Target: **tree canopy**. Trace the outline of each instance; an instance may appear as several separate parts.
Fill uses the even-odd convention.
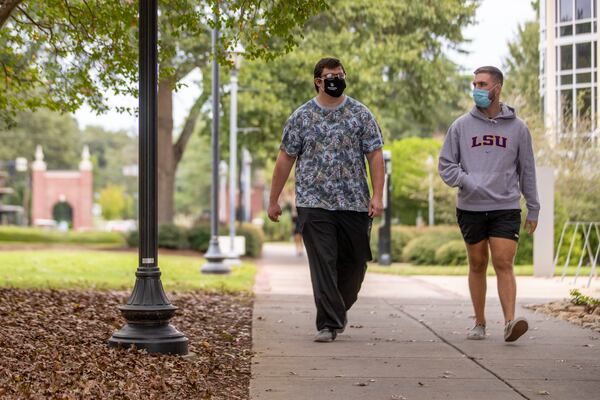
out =
[[[75,111],[86,101],[97,112],[106,111],[106,94],[137,94],[137,0],[42,0],[14,1],[2,2],[0,13],[0,82],[3,87],[0,93],[0,121],[12,124],[17,111],[44,108],[65,111]],[[160,0],[160,14],[159,60],[161,80],[178,73],[171,60],[191,55],[180,50],[178,39],[197,38],[209,35],[208,29],[214,25],[213,14],[217,15],[216,24],[222,31],[222,38],[219,44],[221,62],[226,62],[226,51],[239,41],[244,43],[248,56],[270,58],[292,49],[300,33],[299,28],[311,14],[326,7],[325,0],[236,0],[225,2],[217,0]],[[192,55],[203,57],[207,53],[199,51]]]
[[[239,99],[240,126],[261,128],[259,132],[249,134],[240,140],[252,148],[254,159],[272,157],[281,136],[281,131],[286,119],[295,109],[315,95],[313,84],[313,67],[320,58],[330,56],[340,58],[346,70],[348,87],[346,93],[367,105],[375,114],[387,139],[415,136],[430,137],[434,131],[445,131],[448,125],[462,110],[459,103],[468,88],[456,65],[444,54],[448,47],[458,48],[463,41],[462,29],[472,21],[477,3],[471,1],[449,0],[430,2],[415,0],[384,0],[376,2],[365,0],[332,0],[328,9],[316,15],[307,22],[303,39],[295,50],[284,57],[269,61],[256,61],[243,63],[240,73],[241,92]]]

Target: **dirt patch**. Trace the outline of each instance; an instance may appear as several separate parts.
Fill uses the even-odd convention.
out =
[[[583,305],[576,305],[568,300],[562,300],[544,304],[530,305],[525,307],[538,312],[550,315],[557,318],[568,321],[576,325],[591,329],[597,332],[600,332],[600,307],[591,308]]]
[[[155,399],[248,399],[250,374],[252,299],[249,295],[240,296],[194,292],[169,293],[169,300],[180,308],[171,322],[190,339],[189,350],[196,355],[188,358],[150,354],[140,351],[108,348],[106,342],[113,332],[125,323],[116,307],[126,301],[128,293],[113,291],[39,290],[0,289],[0,399],[80,399],[84,398]]]

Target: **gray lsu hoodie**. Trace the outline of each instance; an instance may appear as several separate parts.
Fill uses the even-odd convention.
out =
[[[476,107],[456,120],[449,128],[440,155],[438,169],[442,180],[451,187],[459,187],[457,208],[472,211],[485,211],[515,209],[520,209],[520,195],[524,195],[528,211],[527,220],[537,220],[540,207],[537,193],[535,164],[530,133],[525,123],[517,117],[514,109],[501,103],[501,113],[494,118],[489,118]]]

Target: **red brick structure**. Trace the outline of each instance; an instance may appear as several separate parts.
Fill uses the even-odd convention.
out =
[[[92,164],[90,160],[89,150],[87,146],[83,148],[82,159],[79,165],[79,171],[47,171],[42,149],[39,145],[36,150],[36,159],[32,166],[32,200],[31,219],[34,226],[43,226],[53,219],[53,211],[55,206],[64,202],[69,206],[72,212],[72,229],[77,230],[90,230],[93,226],[92,212],[93,196]]]

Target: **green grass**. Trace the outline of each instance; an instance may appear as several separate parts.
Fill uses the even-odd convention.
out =
[[[71,251],[63,250],[45,250],[41,251],[0,251],[0,287],[35,288],[130,289],[135,282],[135,271],[137,267],[137,252],[119,252],[84,250]],[[162,274],[161,279],[165,290],[199,290],[232,292],[243,291],[251,292],[256,269],[252,263],[246,263],[235,267],[230,275],[204,275],[200,273],[200,268],[205,261],[200,257],[165,255],[159,257],[159,264]]]
[[[418,266],[410,264],[405,264],[395,263],[388,267],[383,267],[371,262],[367,271],[378,273],[409,276],[412,275],[467,275],[468,271],[468,266]],[[533,276],[533,265],[518,265],[514,267],[515,275],[520,276]],[[580,277],[588,277],[590,272],[590,267],[582,267],[579,274]],[[576,266],[567,267],[567,276],[575,276]],[[488,276],[495,276],[494,268],[490,265],[487,272]],[[556,268],[556,276],[562,276],[562,266]]]
[[[60,232],[36,228],[9,226],[0,226],[0,243],[57,243],[74,244],[97,245],[103,245],[121,247],[125,245],[125,238],[121,233],[113,232],[76,232],[72,231],[64,232]]]

